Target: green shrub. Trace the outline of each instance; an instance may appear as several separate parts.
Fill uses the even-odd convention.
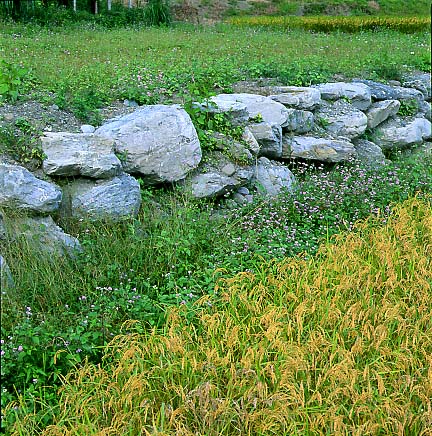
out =
[[[7,155],[20,163],[33,169],[41,167],[43,160],[45,156],[42,149],[40,138],[41,132],[36,128],[25,118],[18,118],[13,125],[7,125],[0,128],[0,155]]]
[[[144,13],[145,18],[147,23],[152,26],[156,26],[167,25],[171,24],[171,14],[168,2],[167,0],[149,0],[145,8]]]
[[[28,74],[29,70],[19,65],[7,62],[3,59],[0,59],[0,101],[3,100],[13,102],[15,102],[18,98],[23,89],[23,82],[25,78]]]

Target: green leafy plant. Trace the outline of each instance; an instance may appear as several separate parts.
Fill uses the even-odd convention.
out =
[[[210,91],[207,84],[199,83],[193,83],[189,88],[189,92],[184,95],[183,106],[188,113],[196,129],[203,150],[208,151],[214,150],[218,142],[214,136],[214,132],[218,132],[240,141],[244,129],[240,126],[234,126],[231,121],[228,113],[219,113],[215,110],[217,106],[209,99],[214,93]]]
[[[35,127],[26,118],[18,118],[14,124],[0,127],[0,154],[4,153],[24,165],[30,166],[32,168],[37,168],[41,166],[45,156],[41,145],[40,138],[41,132]]]
[[[417,113],[419,108],[418,101],[415,99],[407,99],[405,100],[401,100],[401,104],[398,113],[398,115],[405,116],[413,116]]]
[[[22,88],[24,79],[29,72],[29,70],[19,65],[7,62],[1,58],[0,63],[0,98],[6,101],[14,102],[18,99],[20,91]]]

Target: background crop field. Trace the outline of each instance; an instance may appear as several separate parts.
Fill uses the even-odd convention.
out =
[[[3,24],[0,28],[0,57],[11,63],[20,64],[31,70],[32,81],[28,81],[27,93],[40,90],[56,92],[58,103],[63,103],[60,98],[85,99],[90,93],[99,104],[119,98],[135,98],[141,103],[151,103],[184,93],[192,82],[208,89],[229,90],[232,83],[237,80],[261,77],[276,77],[284,84],[307,85],[329,80],[334,73],[352,77],[395,79],[408,69],[430,70],[430,36],[427,31],[408,35],[392,31],[364,32],[356,34],[338,34],[311,33],[298,30],[287,32],[237,28],[225,25],[207,28],[182,27],[169,29],[154,28],[105,30],[79,28],[79,35],[75,28],[43,29],[21,26],[7,26]]]

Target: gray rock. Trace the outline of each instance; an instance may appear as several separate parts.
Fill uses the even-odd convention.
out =
[[[2,255],[0,255],[0,287],[2,291],[3,292],[14,289],[15,287],[14,281],[10,269]]]
[[[43,163],[43,169],[45,173],[50,175],[73,176],[79,175],[94,178],[111,178],[118,174],[122,171],[121,163],[114,153],[114,141],[91,134],[82,133],[50,132],[41,138],[42,142],[42,147],[46,157]]]
[[[431,97],[431,73],[423,73],[419,72],[417,73],[412,73],[405,76],[402,85],[405,87],[414,88],[418,90],[423,93],[425,99],[430,101]]]
[[[247,144],[249,150],[255,155],[259,154],[260,149],[260,145],[251,131],[249,127],[245,126],[242,136],[242,140]]]
[[[282,86],[278,87],[273,87],[272,91],[277,95],[270,95],[270,98],[286,106],[297,109],[308,110],[312,110],[318,107],[322,103],[321,98],[321,94],[319,90],[315,88],[309,87]]]
[[[126,98],[123,102],[124,106],[129,107],[135,108],[139,106],[139,105],[136,101],[127,99]]]
[[[275,124],[283,127],[287,120],[288,114],[285,106],[275,101],[268,97],[254,94],[249,94],[241,93],[239,94],[221,94],[211,98],[211,101],[217,104],[218,107],[222,107],[229,109],[239,103],[245,106],[248,113],[249,118],[254,118],[261,115],[263,121],[270,124]]]
[[[25,168],[17,165],[11,165],[0,163],[0,207],[9,207],[27,211],[42,213],[50,213],[55,211],[59,208],[62,198],[62,191],[55,185],[37,178]]]
[[[314,116],[312,112],[302,110],[292,109],[288,109],[288,119],[284,126],[284,130],[293,132],[298,133],[306,133],[310,131],[314,128]]]
[[[242,195],[245,196],[250,194],[250,192],[248,188],[244,187],[240,187],[237,191],[237,193]]]
[[[250,131],[257,141],[260,146],[259,156],[265,156],[271,158],[277,158],[281,157],[282,153],[282,130],[279,124],[270,124],[266,122],[261,123],[248,125]]]
[[[279,162],[271,161],[265,157],[262,157],[258,159],[253,180],[253,183],[261,194],[270,197],[274,197],[280,194],[282,190],[287,190],[292,192],[295,181],[294,176],[288,167]]]
[[[400,102],[397,100],[385,100],[373,103],[366,113],[367,117],[367,128],[374,128],[390,117],[396,115],[400,107]]]
[[[322,99],[329,100],[337,100],[343,98],[349,99],[350,103],[356,108],[360,110],[366,110],[371,104],[371,91],[367,85],[360,83],[356,83],[337,82],[333,83],[327,83],[314,86],[320,91]]]
[[[155,184],[165,182],[174,182],[185,178],[187,174],[198,166],[202,156],[201,149],[196,131],[188,114],[183,109],[176,105],[167,106],[163,105],[143,106],[129,114],[111,121],[103,125],[96,130],[95,135],[114,140],[116,151],[124,155],[124,161],[123,166],[125,171],[131,173],[139,173],[148,184]]]
[[[46,217],[23,218],[15,221],[11,229],[10,229],[14,236],[24,237],[29,245],[34,249],[50,256],[54,255],[59,256],[67,255],[73,257],[82,250],[78,239],[64,232],[54,221],[50,216]]]
[[[356,80],[355,83],[362,83],[366,85],[370,88],[371,94],[373,99],[378,101],[385,100],[399,100],[416,99],[420,103],[424,98],[423,94],[419,91],[412,88],[408,88],[393,86],[386,85],[381,83],[368,80]]]
[[[343,136],[351,139],[359,136],[363,134],[367,127],[367,118],[365,114],[348,103],[342,100],[338,100],[333,104],[327,105],[323,105],[320,109],[315,112],[315,119],[317,123],[320,122],[325,130],[334,136]]]
[[[383,149],[401,149],[415,145],[420,144],[431,137],[431,122],[423,118],[418,118],[405,120],[398,117],[396,117],[382,124],[374,131],[372,140]]]
[[[356,151],[353,144],[346,139],[331,139],[306,136],[297,136],[291,137],[287,135],[284,135],[283,140],[283,152],[282,157],[287,159],[292,158],[298,158],[322,161],[325,162],[338,162],[350,160],[351,158],[356,156]]]
[[[240,187],[249,182],[253,174],[253,171],[250,166],[244,166],[238,165],[232,162],[221,152],[216,151],[209,153],[205,163],[201,165],[198,171],[194,175],[190,176],[186,182],[186,189],[196,198],[215,198],[236,191]]]
[[[95,132],[96,128],[94,126],[86,124],[82,125],[80,127],[81,132],[85,134],[91,134]]]
[[[141,202],[140,186],[137,180],[126,174],[122,174],[114,178],[95,181],[81,179],[71,183],[64,188],[64,200],[62,206],[62,211],[63,215],[81,218],[86,218],[94,220],[101,220],[106,219],[115,221],[126,217],[137,216]]]
[[[232,198],[239,206],[244,205],[248,203],[248,201],[246,197],[238,193],[234,193]]]
[[[419,107],[419,115],[423,115],[427,120],[432,121],[431,116],[431,103],[426,101],[424,101]]]
[[[378,167],[382,165],[386,164],[386,159],[380,147],[374,143],[370,141],[363,139],[357,139],[352,142],[354,142],[355,148],[357,155],[357,159],[361,162],[365,164],[370,167]]]

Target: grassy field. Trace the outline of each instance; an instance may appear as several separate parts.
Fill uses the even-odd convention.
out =
[[[55,92],[55,98],[46,94],[37,98],[75,111],[83,120],[90,121],[95,109],[112,99],[132,98],[141,103],[153,103],[184,95],[192,85],[204,92],[230,89],[232,83],[238,80],[262,77],[275,77],[283,84],[304,85],[326,81],[334,74],[375,79],[398,79],[403,72],[410,69],[430,70],[430,36],[428,31],[407,35],[392,31],[364,32],[355,34],[313,33],[296,30],[287,32],[237,28],[233,26],[201,27],[156,28],[107,30],[81,29],[67,28],[50,30],[31,27],[7,26],[3,24],[0,28],[0,57],[12,64],[20,64],[31,71],[26,83],[21,89],[22,93],[46,91]]]
[[[70,428],[71,434],[91,434],[114,425],[106,434],[137,434],[138,425],[153,434],[290,434],[318,433],[319,424],[354,434],[396,434],[404,427],[408,434],[420,434],[430,421],[428,402],[417,417],[413,412],[430,392],[426,381],[430,343],[422,334],[431,330],[421,311],[430,309],[429,243],[430,237],[430,209],[426,195],[432,194],[432,158],[429,153],[409,156],[395,155],[391,164],[374,171],[354,163],[333,166],[290,164],[298,179],[297,196],[283,196],[272,202],[258,199],[247,207],[229,211],[211,203],[198,203],[175,189],[156,190],[142,186],[143,206],[138,217],[115,225],[69,221],[61,223],[67,232],[78,237],[85,251],[75,259],[47,259],[21,238],[1,243],[1,252],[7,259],[17,285],[13,292],[1,293],[2,407],[2,431],[23,435],[38,434],[57,419],[59,427],[47,434],[62,434],[61,425]],[[132,98],[143,104],[183,100],[193,91],[206,95],[213,91],[229,90],[234,81],[270,76],[285,84],[304,85],[330,80],[333,74],[376,79],[396,79],[410,69],[430,70],[430,38],[428,33],[403,34],[388,30],[355,34],[267,31],[229,26],[122,29],[108,30],[87,25],[45,28],[4,24],[0,24],[0,56],[10,65],[21,65],[29,71],[18,90],[22,98],[33,98],[71,110],[84,121],[98,122],[98,108],[115,99]],[[149,359],[129,361],[131,372],[140,365],[153,365],[157,349],[170,356],[170,340],[186,342],[186,353],[173,367],[164,380],[157,371],[165,371],[168,360],[154,364],[152,395],[141,417],[128,415],[123,402],[131,400],[121,389],[132,385],[123,365],[126,360],[113,354],[103,362],[103,370],[118,373],[117,384],[108,385],[120,395],[101,412],[93,402],[104,401],[105,373],[93,366],[102,362],[104,348],[127,320],[136,321],[128,344],[122,336],[110,345],[113,351],[119,342],[135,346],[138,354],[147,346]],[[385,231],[392,242],[380,240],[377,246],[392,249],[387,270],[382,269],[377,251],[372,251],[355,236],[340,239],[335,250],[346,255],[350,243],[361,248],[353,251],[352,294],[341,290],[342,276],[335,273],[342,254],[333,254],[330,245],[314,258],[320,244],[342,230],[351,230],[358,219],[375,216],[366,227],[372,232],[369,241],[379,236],[372,229],[386,222],[394,202],[401,202],[421,191],[421,199],[405,204]],[[192,342],[213,344],[232,334],[233,344],[214,353],[232,353],[225,365],[215,370],[205,366],[206,349],[192,348]],[[250,345],[266,343],[257,326],[266,322],[287,340],[282,362],[275,362],[277,347],[266,352]],[[64,409],[59,408],[57,393],[63,375],[75,368],[92,377],[99,391],[90,393],[74,381],[62,391]],[[293,405],[290,416],[281,415],[274,428],[266,427],[285,399]],[[228,321],[211,335],[204,322],[213,316]],[[69,408],[76,394],[87,401],[79,411]],[[294,373],[287,366],[298,350],[300,370]],[[175,397],[157,397],[158,390],[172,387]],[[413,213],[411,231],[401,217],[407,210]],[[5,213],[5,226],[14,225],[16,215]],[[291,268],[299,274],[294,285],[286,273]],[[283,330],[280,324],[293,317],[292,330]],[[251,367],[250,373],[234,365],[236,359]],[[192,385],[184,385],[181,370],[190,375]],[[131,428],[121,428],[118,419],[130,420]],[[423,301],[416,312],[407,306],[415,301]],[[228,280],[225,285],[215,292],[219,277]],[[336,378],[344,381],[340,391],[333,389]],[[414,283],[421,273],[423,291]],[[375,421],[371,418],[372,405],[379,412]],[[331,325],[330,309],[335,309],[335,325]],[[398,388],[395,382],[402,377],[407,382]],[[352,325],[346,324],[352,313],[356,315]],[[397,241],[392,235],[404,228]],[[182,308],[172,311],[167,323],[168,308]],[[114,407],[124,408],[122,417]],[[269,371],[278,366],[280,374]],[[138,379],[139,390],[146,385]],[[301,277],[299,265],[306,267]]]

